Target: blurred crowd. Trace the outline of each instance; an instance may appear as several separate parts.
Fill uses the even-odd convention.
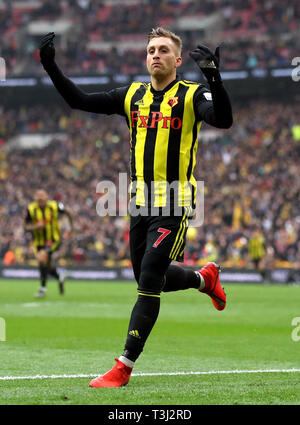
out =
[[[119,187],[119,173],[128,173],[121,179],[129,181],[130,146],[128,129],[124,119],[117,116],[108,117],[71,110],[66,107],[36,105],[29,107],[22,106],[1,111],[0,118],[0,240],[0,262],[8,252],[13,253],[13,262],[34,264],[30,233],[24,233],[23,224],[27,206],[32,199],[35,189],[42,187],[47,190],[51,198],[61,201],[71,210],[74,220],[75,232],[71,238],[64,240],[60,252],[59,264],[130,265],[128,238],[128,216],[100,217],[96,212],[97,203],[103,194],[96,191],[97,184],[105,180],[112,181]],[[204,222],[202,226],[188,229],[185,265],[201,265],[208,261],[216,261],[227,267],[300,267],[300,170],[299,166],[300,148],[300,126],[298,110],[288,101],[254,100],[244,105],[234,105],[234,126],[228,130],[217,130],[205,125],[201,128],[195,178],[205,182]],[[10,148],[9,138],[21,134],[54,133],[65,137],[54,137],[48,145],[42,148],[26,149]],[[250,247],[254,240],[260,247],[258,260],[253,254]],[[66,229],[66,223],[62,219],[62,235]]]
[[[74,75],[79,74],[124,73],[132,74],[145,72],[145,57],[146,35],[155,26],[165,26],[177,32],[183,39],[183,63],[182,71],[194,69],[194,65],[187,55],[199,42],[214,48],[216,43],[222,42],[222,57],[221,65],[223,70],[231,69],[291,66],[291,58],[298,56],[300,44],[299,37],[300,2],[296,0],[289,0],[288,4],[279,0],[205,0],[201,1],[173,0],[142,0],[125,4],[120,1],[110,2],[95,0],[65,0],[57,2],[50,0],[38,0],[29,2],[27,6],[22,3],[2,0],[0,4],[1,9],[0,20],[2,35],[0,42],[0,54],[6,61],[8,77],[20,75],[44,75],[39,61],[38,46],[42,33],[32,27],[42,21],[46,32],[55,30],[56,25],[63,19],[65,27],[64,33],[57,30],[56,43],[58,62],[66,73]],[[201,34],[201,29],[186,28],[180,29],[179,20],[185,18],[202,19],[217,13],[220,19],[206,35]],[[131,47],[123,44],[131,41]]]

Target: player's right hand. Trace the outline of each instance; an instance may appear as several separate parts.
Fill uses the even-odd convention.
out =
[[[54,32],[50,32],[43,37],[40,43],[39,50],[40,54],[41,62],[44,65],[48,65],[54,62],[55,54],[55,49],[53,41],[55,34]]]
[[[42,220],[38,221],[35,225],[35,227],[38,231],[38,229],[43,229],[45,227],[45,223],[44,220]]]

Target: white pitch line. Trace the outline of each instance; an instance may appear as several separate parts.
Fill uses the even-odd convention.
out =
[[[300,369],[294,369],[269,369],[247,370],[238,370],[202,371],[192,372],[194,371],[186,372],[168,372],[146,373],[140,373],[132,374],[132,376],[167,376],[190,375],[204,375],[227,374],[234,374],[269,373],[296,373],[300,372]],[[59,379],[82,378],[91,378],[99,376],[99,372],[98,374],[89,374],[59,375],[46,375],[24,376],[12,376],[0,377],[0,381],[19,380],[23,380],[52,379]]]

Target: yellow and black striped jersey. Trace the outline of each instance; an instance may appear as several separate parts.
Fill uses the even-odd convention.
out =
[[[60,236],[59,213],[65,213],[64,205],[54,200],[48,200],[45,208],[40,208],[37,202],[33,202],[28,205],[26,218],[25,219],[26,223],[30,223],[35,224],[38,222],[43,221],[45,225],[43,228],[34,230],[32,232],[33,238],[33,242],[36,247],[49,246],[53,249],[57,247],[60,242]]]
[[[248,245],[248,252],[252,259],[258,259],[263,258],[265,254],[264,242],[264,238],[261,234],[260,236],[254,236],[250,238]]]
[[[145,206],[149,202],[155,207],[163,207],[174,201],[174,196],[178,197],[178,206],[191,206],[195,198],[196,184],[193,174],[193,170],[196,162],[196,154],[198,146],[198,135],[201,124],[195,105],[195,98],[201,85],[181,80],[176,80],[162,91],[158,92],[153,89],[150,84],[132,83],[125,96],[124,108],[130,131],[131,145],[131,181],[135,182],[133,189],[136,194],[136,205]],[[170,186],[174,191],[170,192]]]
[[[146,206],[162,207],[175,203],[179,206],[194,206],[196,191],[196,183],[193,173],[196,162],[196,154],[198,146],[198,135],[201,125],[203,103],[206,109],[212,107],[211,94],[203,84],[176,79],[162,91],[155,91],[150,83],[133,82],[130,86],[113,90],[108,93],[115,99],[115,109],[119,114],[125,116],[130,132],[131,158],[130,162],[131,178],[131,196],[135,196],[135,205]]]
[[[232,115],[231,104],[227,93],[221,81],[210,83],[210,90],[202,84],[175,78],[163,91],[156,91],[150,83],[134,82],[127,86],[97,93],[85,93],[60,71],[57,63],[46,69],[56,88],[71,108],[107,115],[118,114],[125,117],[130,131],[131,147],[131,194],[136,193],[135,203],[141,206],[146,205],[163,206],[174,201],[174,205],[193,206],[196,193],[196,184],[193,174],[196,161],[196,154],[198,143],[198,134],[202,121],[218,128],[229,128],[232,124]],[[172,183],[173,192],[166,189]]]

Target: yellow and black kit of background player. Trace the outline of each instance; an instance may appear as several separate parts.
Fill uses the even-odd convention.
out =
[[[59,247],[61,239],[60,232],[59,218],[59,214],[65,212],[63,204],[53,200],[49,200],[44,208],[40,208],[37,202],[33,202],[29,204],[27,210],[26,223],[36,224],[37,222],[44,221],[45,225],[43,229],[32,230],[34,248],[38,251],[42,249],[46,249],[49,253],[53,253]]]

